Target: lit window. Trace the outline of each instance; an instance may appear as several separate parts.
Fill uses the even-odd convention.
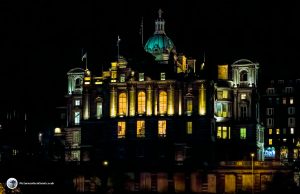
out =
[[[187,134],[192,134],[192,128],[193,130],[192,124],[192,123],[193,122],[189,121],[187,123]]]
[[[290,128],[290,134],[294,134],[294,128]]]
[[[165,72],[161,72],[161,77],[160,75],[161,80],[165,80],[166,79]]]
[[[228,91],[227,90],[223,90],[223,97],[222,95],[223,99],[227,99],[228,97]]]
[[[242,93],[241,96],[241,100],[245,100],[247,96],[245,93]]]
[[[273,134],[272,133],[272,129],[270,127],[269,131],[269,135]]]
[[[15,156],[18,154],[18,150],[17,149],[13,149],[12,151],[12,155]]]
[[[73,145],[79,145],[80,143],[80,131],[73,131]]]
[[[163,91],[162,90],[159,94],[159,113],[162,114],[166,114],[167,110],[167,92]]]
[[[139,73],[139,81],[144,81],[144,73]]]
[[[144,120],[141,120],[137,121],[137,132],[136,130],[137,137],[145,137],[145,121]]]
[[[225,126],[218,126],[217,131],[217,138],[222,139],[228,139],[226,138],[230,139],[230,131],[227,131],[228,128]]]
[[[60,134],[61,132],[61,128],[57,127],[54,129],[54,133],[56,134]]]
[[[158,123],[158,136],[163,137],[167,136],[166,135],[166,120],[159,120]]]
[[[193,105],[192,102],[192,98],[188,98],[186,102],[187,102],[187,115],[190,116],[191,116],[192,112]]]
[[[75,102],[75,106],[80,106],[80,100],[76,99]]]
[[[216,113],[218,117],[228,117],[229,113],[228,115],[228,104],[226,103],[222,103],[218,102],[216,105]]]
[[[119,97],[119,108],[118,106],[119,110],[119,115],[126,115],[127,105],[126,107],[127,103],[127,97],[126,92],[125,94],[124,92],[120,94]]]
[[[144,114],[145,112],[145,92],[142,91],[138,93],[138,114]]]
[[[290,99],[290,104],[294,104],[294,100],[292,96]]]
[[[279,135],[280,133],[280,129],[278,127],[276,130],[276,134]]]
[[[78,150],[72,150],[71,153],[71,160],[74,161],[79,161],[80,159],[80,151]]]
[[[283,142],[286,142],[288,140],[285,138],[284,137]]]
[[[286,104],[286,98],[284,96],[282,99],[282,103],[285,104]]]
[[[121,74],[120,77],[120,81],[121,83],[125,82],[125,74]]]
[[[240,139],[246,139],[246,128],[240,128]]]
[[[269,139],[269,143],[268,141],[269,145],[272,145],[272,139]]]
[[[126,128],[126,123],[127,122],[121,121],[119,122],[118,123],[118,138],[125,138]]]
[[[111,71],[111,79],[116,79],[117,77],[117,71]]]
[[[100,119],[102,116],[102,102],[97,102],[96,105],[96,115],[97,119]]]
[[[74,123],[75,125],[79,125],[80,123],[80,112],[78,111],[77,110],[74,114]]]

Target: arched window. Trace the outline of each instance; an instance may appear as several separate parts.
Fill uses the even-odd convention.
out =
[[[160,91],[159,96],[159,113],[162,114],[166,114],[167,112],[167,92],[163,91]]]
[[[240,72],[240,81],[247,81],[248,80],[247,77],[247,71],[244,70]]]
[[[81,86],[81,79],[79,78],[78,77],[75,81],[75,88],[80,88]]]
[[[125,92],[124,92],[120,94],[119,97],[119,102],[118,111],[119,115],[126,115],[127,105],[127,96]]]
[[[146,98],[145,96],[145,92],[141,91],[139,92],[138,93],[138,114],[144,114],[145,112],[145,102],[146,104],[145,100]]]

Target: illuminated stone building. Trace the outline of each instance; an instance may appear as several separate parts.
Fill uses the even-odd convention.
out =
[[[265,184],[260,181],[265,175],[269,181],[271,174],[277,171],[268,169],[260,163],[256,164],[257,171],[251,173],[249,161],[228,163],[219,161],[244,160],[251,160],[250,153],[256,153],[254,160],[262,159],[263,134],[259,124],[259,110],[257,94],[258,74],[259,64],[245,59],[239,60],[230,65],[218,65],[217,79],[207,77],[207,71],[203,64],[198,65],[195,60],[176,53],[175,45],[165,32],[165,22],[162,18],[160,10],[158,19],[155,23],[155,33],[147,42],[143,49],[154,57],[148,68],[142,63],[132,64],[128,63],[125,58],[118,56],[107,71],[102,71],[99,75],[93,74],[89,69],[74,68],[67,73],[68,79],[67,109],[68,125],[65,129],[66,155],[66,161],[94,165],[93,173],[103,177],[104,182],[107,171],[118,173],[118,177],[126,176],[126,190],[132,191],[179,192],[210,192],[215,193],[232,192],[251,189],[251,176],[256,191],[260,191]],[[85,191],[85,179],[82,175],[74,179],[78,191]]]
[[[297,123],[297,117],[299,119],[299,102],[296,100],[299,99],[299,92],[300,80],[298,79],[291,80],[291,79],[282,80],[272,80],[267,83],[264,83],[262,89],[261,111],[262,121],[265,127],[265,149],[264,153],[265,160],[278,160],[284,163],[293,161],[300,158],[300,131],[299,127]]]

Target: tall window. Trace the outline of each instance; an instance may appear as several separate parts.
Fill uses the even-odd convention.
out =
[[[138,92],[138,114],[144,114],[145,112],[145,101],[146,97],[145,96],[145,92],[141,91],[142,92]]]
[[[279,135],[280,133],[280,129],[278,127],[276,130],[276,134]]]
[[[159,96],[159,113],[162,114],[166,114],[167,112],[167,92],[163,91],[160,91]]]
[[[138,120],[137,123],[137,132],[136,130],[137,137],[145,137],[145,121],[143,120]]]
[[[102,101],[99,99],[97,99],[96,106],[96,118],[99,119],[102,117]]]
[[[240,128],[240,139],[246,139],[246,128]]]
[[[270,128],[269,131],[269,135],[273,134],[272,133],[272,128]]]
[[[159,120],[158,123],[158,136],[163,137],[167,136],[166,135],[166,120]]]
[[[192,128],[192,122],[190,121],[188,121],[186,126],[187,132],[187,134],[192,134],[192,130],[193,126]]]
[[[273,144],[272,139],[269,139],[268,141],[269,145],[272,145]]]
[[[75,81],[75,88],[80,88],[81,86],[81,82],[83,81],[79,78],[78,77]]]
[[[192,99],[192,98],[187,98],[186,103],[187,101],[187,114],[189,117],[192,113],[193,105],[192,102],[193,104]]]
[[[227,99],[228,97],[228,91],[227,90],[223,90],[223,92],[221,93],[223,93],[222,97],[223,99]]]
[[[80,123],[80,112],[78,111],[77,110],[74,114],[74,123],[75,125],[79,125]]]
[[[295,107],[288,107],[288,114],[291,115],[295,114]]]
[[[241,96],[241,100],[246,100],[247,96],[246,93],[242,93]]]
[[[217,131],[217,138],[220,139],[230,139],[230,127],[224,126],[218,126]]]
[[[294,134],[294,128],[290,128],[290,134]]]
[[[80,143],[80,131],[73,131],[73,140],[72,138],[73,142],[73,146],[75,143],[75,145],[79,145]]]
[[[274,111],[274,108],[267,108],[267,115],[269,116],[273,115]]]
[[[247,118],[247,106],[245,105],[241,105],[240,110],[241,119],[242,118],[244,119]]]
[[[286,98],[284,96],[282,99],[282,103],[285,104],[286,104]]]
[[[127,96],[125,92],[124,92],[120,94],[119,97],[119,108],[118,106],[119,110],[119,115],[126,115],[127,105]]]
[[[247,71],[243,70],[245,71],[241,71],[240,76],[240,81],[247,81],[248,80],[247,77]]]
[[[274,126],[274,122],[273,118],[267,118],[267,127],[273,127]]]
[[[80,101],[81,100],[77,99],[75,101],[75,106],[80,106]]]
[[[119,122],[118,123],[118,138],[125,138],[126,128],[126,123],[127,122],[121,121]]]
[[[289,117],[288,120],[288,127],[295,127],[295,118],[293,117]]]
[[[294,98],[292,96],[290,99],[290,104],[294,104]]]
[[[229,107],[227,103],[222,103],[218,102],[216,105],[216,113],[218,117],[228,117],[229,115]]]

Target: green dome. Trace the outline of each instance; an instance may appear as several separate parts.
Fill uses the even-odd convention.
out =
[[[171,39],[164,34],[154,34],[153,36],[149,38],[144,48],[146,52],[150,53],[154,55],[157,53],[157,54],[164,53],[169,53],[175,48],[174,44]]]
[[[164,62],[168,61],[170,53],[172,52],[176,52],[176,50],[173,41],[166,35],[165,30],[165,22],[162,18],[161,16],[162,12],[161,8],[158,13],[159,13],[159,17],[155,22],[155,31],[153,36],[149,38],[147,42],[144,47],[144,50],[154,56],[156,61],[162,61]]]

